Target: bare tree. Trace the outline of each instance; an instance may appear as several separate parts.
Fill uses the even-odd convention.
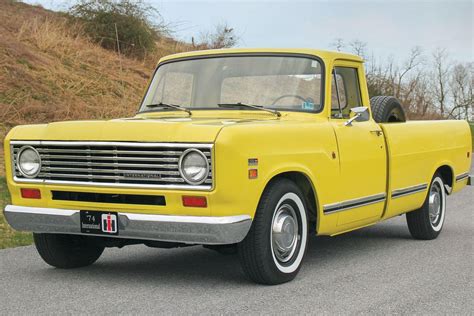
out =
[[[445,49],[438,49],[433,52],[430,59],[423,54],[423,50],[419,47],[412,48],[407,58],[400,62],[392,56],[385,58],[377,58],[372,55],[368,58],[366,43],[359,40],[348,42],[338,37],[331,45],[338,50],[348,47],[353,53],[363,56],[366,61],[367,83],[370,96],[381,95],[393,95],[400,100],[410,118],[436,119],[445,118],[450,118],[474,120],[474,98],[473,94],[474,84],[474,62],[459,63],[453,66]]]
[[[354,53],[354,54],[362,57],[365,59],[367,55],[367,43],[357,39],[355,40],[354,40],[349,43],[349,47],[352,53]]]
[[[370,96],[383,95],[393,95],[392,88],[394,63],[393,59],[390,59],[386,62],[382,62],[373,57],[369,61],[369,66],[367,69],[367,82]]]
[[[412,48],[410,54],[408,58],[404,63],[403,67],[401,69],[397,69],[396,74],[396,81],[394,85],[395,96],[400,99],[400,95],[403,81],[408,74],[415,69],[421,64],[422,50],[419,46]],[[419,79],[419,74],[414,81],[410,80],[412,81],[409,86],[411,85],[412,87],[408,92],[410,93],[413,91],[413,86],[415,85]]]
[[[424,117],[429,111],[433,104],[433,96],[430,90],[430,83],[428,77],[425,71],[419,78],[416,86],[413,92],[413,101],[411,104],[413,108],[412,112],[416,113],[418,117]]]
[[[452,106],[448,115],[449,116],[459,119],[474,120],[474,65],[472,62],[465,64],[458,64],[452,68],[451,79],[449,84],[453,102]]]
[[[343,39],[341,38],[336,38],[333,43],[330,44],[330,46],[334,48],[334,49],[338,51],[342,51],[345,47],[345,43]]]
[[[418,83],[421,77],[421,72],[417,71],[413,76],[412,73],[422,64],[422,50],[418,47],[414,47],[411,51],[409,57],[405,60],[401,66],[396,62],[392,56],[382,62],[377,62],[373,57],[369,62],[367,76],[370,95],[378,95],[382,94],[387,95],[392,95],[404,101],[411,101],[414,96],[412,96],[417,88]]]
[[[444,115],[446,108],[447,94],[447,90],[448,86],[446,83],[449,77],[448,75],[449,69],[448,62],[448,58],[446,50],[442,48],[437,48],[433,53],[433,69],[434,67],[433,76],[433,90],[435,97],[436,102],[439,109],[442,115]]]

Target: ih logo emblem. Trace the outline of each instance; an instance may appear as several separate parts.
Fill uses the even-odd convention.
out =
[[[116,233],[117,231],[117,216],[113,214],[102,214],[101,218],[102,226],[102,231],[106,233]]]

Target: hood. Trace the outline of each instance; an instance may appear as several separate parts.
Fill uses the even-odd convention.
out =
[[[19,126],[15,128],[9,136],[10,139],[22,140],[64,140],[77,141],[81,140],[104,141],[133,141],[156,142],[204,142],[209,143],[214,142],[221,129],[225,126],[249,122],[267,121],[270,119],[232,118],[204,118],[200,117],[192,118],[183,117],[153,118],[134,117],[134,118],[119,119],[104,121],[77,121],[59,122],[47,124]]]

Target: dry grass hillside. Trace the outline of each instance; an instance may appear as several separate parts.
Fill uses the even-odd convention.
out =
[[[155,55],[149,57],[144,61],[133,60],[104,49],[88,40],[81,31],[81,25],[77,22],[72,21],[61,14],[38,7],[12,1],[0,0],[0,138],[3,139],[9,129],[18,124],[52,122],[52,121],[90,118],[99,119],[125,116],[133,114],[137,107],[150,74],[160,56],[189,49],[189,45],[165,38],[158,43]],[[0,160],[0,177],[4,171],[3,161]],[[0,159],[4,158],[0,149]]]

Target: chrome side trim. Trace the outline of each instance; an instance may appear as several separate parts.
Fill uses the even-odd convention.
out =
[[[470,177],[468,176],[470,176],[468,172],[461,174],[457,176],[456,177],[456,182],[459,182],[464,180],[468,178]]]
[[[421,185],[417,185],[404,188],[400,189],[393,190],[391,194],[391,198],[393,199],[421,192],[425,191],[428,187],[428,184],[419,184]]]
[[[369,196],[350,200],[329,204],[323,206],[323,211],[325,215],[330,214],[351,209],[368,205],[378,203],[385,201],[386,197],[386,193],[381,193]]]
[[[118,212],[119,235],[97,235],[101,237],[164,241],[179,242],[190,244],[228,244],[237,243],[243,240],[251,227],[252,219],[249,215],[241,215],[220,217],[200,216],[183,216],[124,213]],[[4,215],[11,227],[17,230],[30,231],[40,233],[51,233],[84,235],[80,229],[80,210],[75,210],[18,206],[12,205],[6,205]]]

